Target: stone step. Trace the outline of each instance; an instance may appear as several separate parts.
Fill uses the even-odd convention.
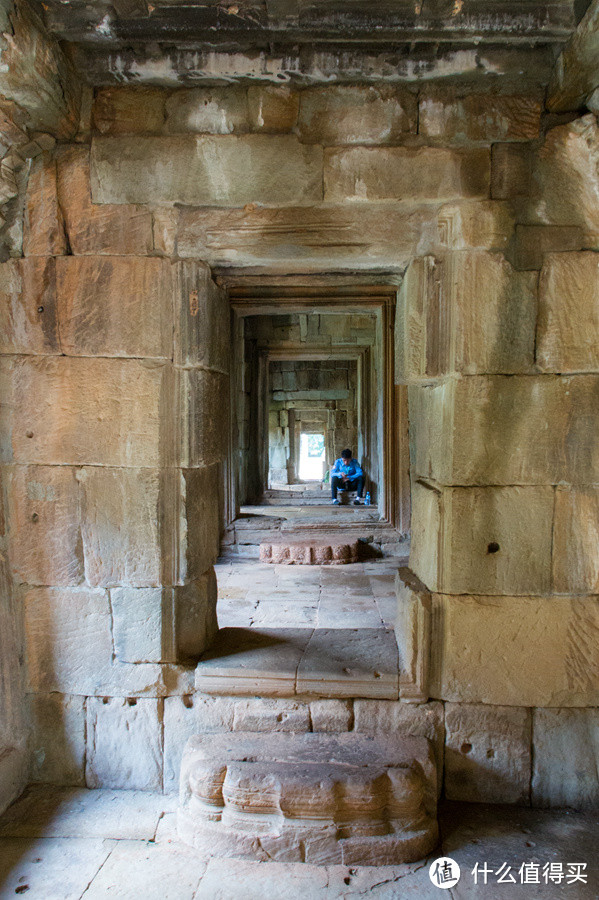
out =
[[[182,761],[178,818],[179,837],[203,855],[322,864],[366,865],[392,865],[411,862],[426,856],[436,845],[438,834],[436,815],[437,775],[432,748],[426,737],[377,734],[268,733],[264,734],[238,732],[226,734],[195,735],[187,742]]]

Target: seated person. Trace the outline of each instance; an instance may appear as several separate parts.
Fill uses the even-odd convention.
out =
[[[360,505],[361,501],[364,484],[364,478],[363,471],[358,462],[352,456],[352,452],[349,448],[342,451],[341,457],[336,460],[331,470],[331,483],[332,501],[333,505],[338,505],[340,501],[337,498],[337,490],[357,490],[357,495],[353,505]]]

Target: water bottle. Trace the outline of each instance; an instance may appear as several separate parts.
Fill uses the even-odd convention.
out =
[[[365,506],[370,506],[371,504],[371,499],[370,492],[367,492],[365,498]]]

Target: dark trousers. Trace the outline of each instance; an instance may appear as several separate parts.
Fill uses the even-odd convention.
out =
[[[348,479],[345,483],[340,476],[334,475],[331,479],[331,489],[332,499],[336,499],[338,489],[351,491],[356,490],[358,497],[362,497],[362,495],[364,484],[364,476],[359,476],[353,479]]]

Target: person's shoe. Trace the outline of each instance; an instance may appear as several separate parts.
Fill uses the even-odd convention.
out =
[[[353,505],[356,506],[360,506],[361,504],[361,498],[357,497],[356,497],[353,502]]]
[[[332,501],[332,505],[340,505],[340,503],[339,499],[333,499]]]

